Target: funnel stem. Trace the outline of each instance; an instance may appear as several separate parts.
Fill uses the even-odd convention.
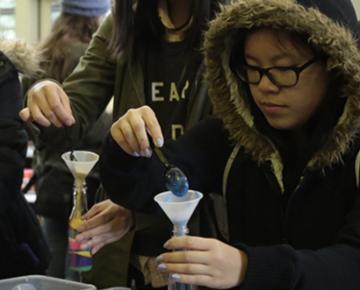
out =
[[[185,224],[178,225],[174,224],[173,227],[173,236],[184,236],[188,234],[189,232],[189,230],[186,224],[184,225]]]
[[[75,189],[76,191],[81,193],[83,190],[85,183],[85,177],[81,177],[77,176],[76,177],[74,181]]]

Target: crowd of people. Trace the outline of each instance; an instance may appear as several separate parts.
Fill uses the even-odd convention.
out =
[[[32,70],[18,65],[22,63],[7,46],[1,47],[0,78],[1,104],[0,129],[5,129],[0,146],[0,156],[17,160],[15,171],[1,170],[1,196],[13,206],[25,207],[19,186],[27,137],[25,125],[36,146],[37,203],[35,209],[44,219],[41,225],[45,240],[32,210],[26,207],[34,226],[29,229],[30,240],[17,236],[19,223],[3,229],[11,232],[1,236],[18,239],[17,246],[7,253],[10,259],[25,266],[20,272],[1,272],[9,276],[38,273],[66,278],[66,258],[67,218],[71,204],[71,177],[59,156],[71,147],[100,152],[100,167],[92,175],[91,207],[77,237],[83,248],[91,247],[94,261],[93,270],[84,274],[84,280],[99,287],[130,286],[133,280],[138,289],[166,289],[169,277],[178,282],[218,289],[357,289],[359,284],[360,258],[359,174],[360,74],[360,28],[351,0],[268,0],[163,0],[151,1],[114,0],[112,10],[96,28],[111,3],[107,1],[64,0],[62,13],[47,40],[40,44],[39,55],[32,53]],[[164,166],[152,146],[160,147],[169,160],[186,174],[192,189],[202,192],[204,196],[190,222],[190,236],[171,238],[171,223],[152,199],[156,194],[165,190]],[[28,75],[23,82],[24,103],[23,109],[17,71]],[[106,106],[113,97],[112,120],[103,121]],[[17,261],[23,251],[31,251],[33,260]],[[13,82],[13,92],[8,91],[7,82]],[[11,111],[4,105],[13,105]],[[74,143],[70,145],[65,135]]]

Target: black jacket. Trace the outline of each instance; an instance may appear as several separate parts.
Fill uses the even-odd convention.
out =
[[[227,178],[227,190],[223,193],[226,199],[230,232],[229,243],[245,251],[248,257],[248,267],[245,279],[239,289],[336,290],[359,290],[360,280],[360,198],[355,176],[355,160],[360,148],[359,134],[360,126],[360,54],[351,30],[355,28],[357,21],[350,1],[345,0],[315,1],[296,1],[272,0],[238,0],[227,6],[211,24],[205,38],[205,56],[210,95],[216,115],[223,121],[212,120],[199,125],[174,144],[167,144],[163,150],[172,162],[180,167],[189,178],[191,188],[203,192],[206,196],[212,192],[222,192],[222,182],[225,165],[235,145],[241,146]],[[321,128],[309,142],[315,144],[319,135],[326,137],[311,154],[300,172],[296,186],[289,189],[279,148],[272,136],[265,134],[258,116],[250,106],[247,86],[237,80],[229,65],[231,46],[239,28],[247,29],[263,25],[281,27],[308,35],[308,41],[327,55],[328,70],[335,70],[342,81],[332,84],[331,91],[332,97],[324,110],[319,110],[314,127],[327,123],[328,118],[335,118],[335,124],[331,125],[328,134],[323,134],[326,128]],[[103,184],[112,199],[129,208],[162,213],[153,201],[153,195],[165,190],[163,176],[164,169],[155,155],[149,160],[127,156],[109,137],[101,161]],[[117,188],[124,188],[127,195],[117,195]],[[323,13],[315,9],[304,9],[300,5],[318,7]]]
[[[1,250],[0,269],[0,279],[22,275],[45,273],[49,260],[49,252],[39,226],[37,218],[20,191],[22,180],[27,142],[27,135],[22,122],[18,116],[18,113],[22,106],[22,100],[18,76],[18,72],[15,66],[1,50],[12,56],[15,62],[26,52],[25,46],[19,43],[15,44],[0,42],[0,201],[0,246]]]
[[[357,248],[360,244],[360,195],[355,183],[354,158],[360,148],[358,140],[343,157],[344,163],[325,170],[310,170],[306,171],[297,189],[286,204],[270,162],[264,162],[261,166],[246,153],[241,150],[234,162],[228,178],[226,196],[230,235],[230,243],[246,251],[249,259],[249,265],[243,289],[359,289],[360,252]],[[182,169],[189,178],[191,188],[206,193],[222,191],[223,170],[233,147],[228,139],[228,135],[219,120],[207,120],[180,139],[177,144],[168,144],[164,151],[171,161]],[[164,168],[155,155],[150,161],[141,159],[135,161],[121,150],[110,137],[103,155],[102,164],[103,181],[113,200],[130,208],[163,214],[152,199],[155,194],[166,190],[164,186]],[[118,187],[129,189],[127,196],[115,194]],[[205,199],[199,205],[200,210]]]

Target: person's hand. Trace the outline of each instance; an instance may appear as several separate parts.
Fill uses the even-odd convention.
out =
[[[132,226],[132,216],[130,211],[121,206],[114,203],[109,199],[94,205],[83,217],[86,221],[77,229],[81,233],[76,236],[77,240],[82,243],[81,249],[92,248],[92,253],[94,254],[100,250],[104,246],[121,239],[129,230]]]
[[[247,257],[245,253],[218,240],[208,238],[204,238],[189,236],[183,237],[175,237],[166,242],[164,247],[169,250],[177,250],[172,252],[164,253],[157,257],[158,267],[159,271],[166,271],[171,273],[173,279],[181,283],[192,284],[219,289],[231,288],[241,284],[244,278],[247,266]]]
[[[163,144],[163,137],[160,126],[153,110],[147,106],[143,106],[138,108],[129,110],[112,125],[110,131],[113,138],[124,151],[130,155],[137,156],[150,157],[152,153],[147,135],[147,132],[151,136],[155,145],[161,147]]]
[[[25,122],[35,122],[40,125],[46,127],[53,125],[57,127],[70,126],[76,122],[72,113],[68,97],[61,87],[61,86],[54,82],[49,80],[45,80],[38,83],[29,90],[28,94],[26,107],[20,111],[19,116]]]

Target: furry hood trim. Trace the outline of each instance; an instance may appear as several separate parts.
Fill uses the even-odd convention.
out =
[[[293,0],[235,0],[229,5],[223,6],[219,14],[210,24],[209,30],[205,34],[204,50],[207,69],[206,77],[209,84],[209,94],[214,106],[215,114],[221,118],[233,141],[237,142],[260,163],[270,161],[277,172],[279,181],[281,178],[281,159],[272,142],[255,128],[253,116],[244,96],[246,90],[243,84],[239,83],[230,68],[229,63],[230,55],[235,35],[239,34],[239,29],[250,29],[258,27],[264,27],[283,28],[287,30],[309,35],[308,41],[323,51],[329,56],[327,62],[328,70],[337,69],[346,81],[340,93],[346,98],[345,109],[322,149],[309,161],[308,167],[320,169],[333,165],[341,161],[342,156],[348,149],[357,136],[360,129],[360,56],[354,32],[358,27],[356,17],[350,0],[314,0],[310,1],[304,0],[297,1]]]
[[[21,41],[0,40],[0,49],[10,60],[15,66],[18,71],[23,74],[30,77],[35,76],[41,72],[40,65],[39,67],[41,57],[39,52],[36,49],[25,42]]]

